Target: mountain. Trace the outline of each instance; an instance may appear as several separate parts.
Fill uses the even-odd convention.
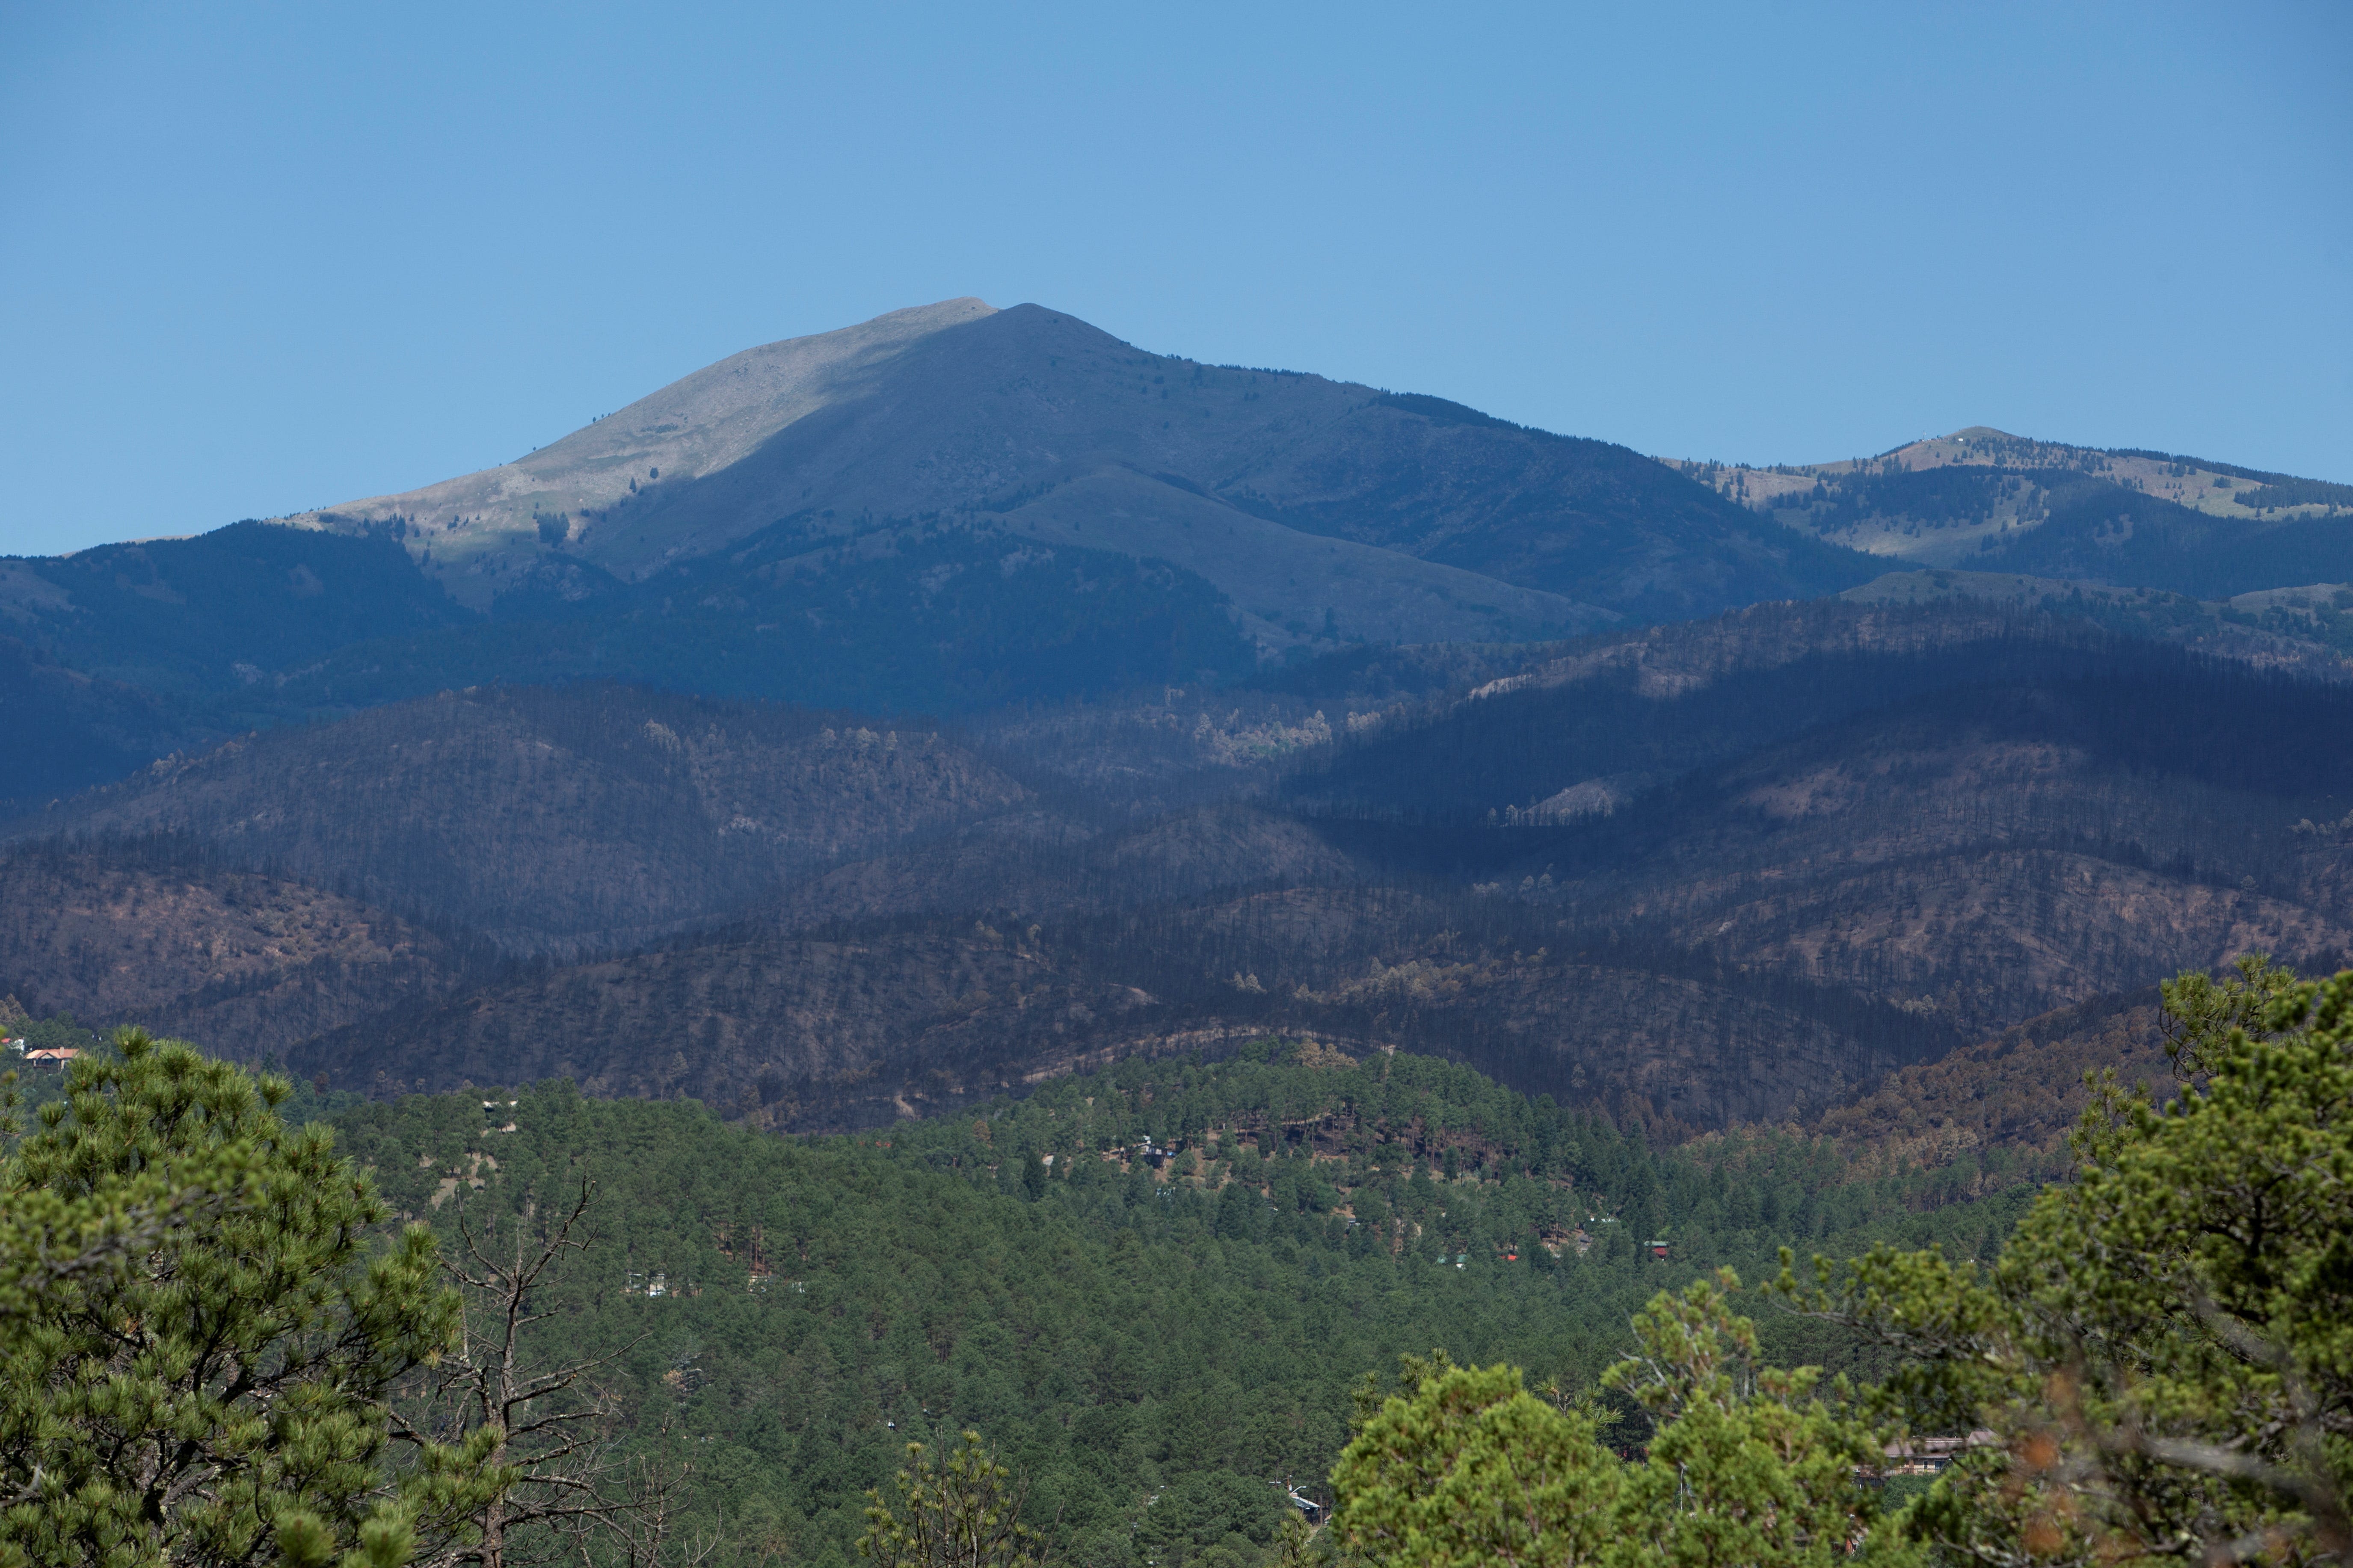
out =
[[[2353,578],[2353,487],[2151,450],[2086,448],[1972,427],[1949,436],[1916,441],[1869,459],[1756,468],[1683,461],[1673,465],[1724,494],[1817,539],[1907,564],[2073,579],[2211,598]]]
[[[227,732],[223,725],[189,713],[187,706],[139,687],[97,678],[60,662],[47,647],[0,636],[0,724],[7,739],[6,763],[0,784],[0,819],[9,815],[8,801],[30,807],[104,780],[118,779],[178,746],[216,742]]]
[[[1232,685],[1271,667],[1356,644],[1524,641],[1851,586],[1871,576],[1866,558],[1788,530],[1625,447],[1523,428],[1436,398],[1146,353],[1056,310],[956,300],[749,351],[708,367],[515,462],[410,492],[198,535],[107,545],[57,558],[0,559],[0,634],[84,684],[0,670],[0,697],[47,742],[41,763],[0,790],[22,805],[237,733],[477,685],[617,679],[705,695],[942,716],[1159,686]]]
[[[0,834],[16,901],[0,930],[0,989],[97,1025],[138,1021],[383,1093],[567,1075],[607,1094],[691,1095],[761,1127],[850,1128],[976,1102],[1106,1060],[1227,1048],[1274,1031],[1345,1050],[1426,1052],[1657,1136],[1825,1115],[2032,1019],[2261,947],[2310,965],[2353,949],[2343,845],[2353,823],[2353,591],[2324,578],[2342,500],[2328,485],[2145,453],[2093,453],[1973,430],[1866,462],[1775,470],[1672,466],[1415,395],[1145,353],[1058,311],[956,301],[735,355],[515,463],[395,498],[0,568],[0,707],[16,740]]]
[[[393,523],[454,597],[486,608],[509,579],[560,552],[626,581],[642,581],[681,559],[712,555],[786,518],[808,520],[813,541],[848,537],[860,521],[989,517],[1040,539],[1096,542],[1200,570],[1249,615],[1370,640],[1421,639],[1396,618],[1453,604],[1455,616],[1544,617],[1571,628],[1601,619],[1590,606],[1651,616],[1814,592],[1856,581],[1853,560],[1721,500],[1628,448],[1523,428],[1448,402],[1293,374],[1219,366],[1143,352],[1066,314],[1029,304],[1003,311],[966,299],[891,314],[850,329],[766,345],[706,368],[513,463],[404,494],[351,502],[291,521],[362,531]],[[1479,577],[1527,591],[1504,595]]]
[[[479,617],[448,599],[383,530],[345,536],[247,520],[197,537],[99,546],[59,558],[0,560],[0,622],[32,638],[58,661],[95,676],[174,696],[246,693],[268,672],[295,669],[353,642],[396,636],[443,633]]]
[[[2353,584],[2316,584],[2253,591],[2211,601],[2160,590],[2009,574],[1936,569],[1890,573],[1839,595],[1852,603],[1909,604],[1966,600],[2032,608],[2098,625],[2126,635],[2193,648],[2242,664],[2332,682],[2353,678]]]
[[[0,633],[24,647],[25,670],[0,672],[0,696],[45,742],[39,762],[2,789],[21,806],[248,729],[319,720],[466,686],[606,680],[809,707],[962,717],[1159,687],[1232,687],[1346,647],[1546,641],[1864,587],[1889,562],[2243,597],[2352,578],[2338,486],[2147,453],[2098,453],[1975,431],[1868,460],[1766,470],[1658,462],[1617,446],[1523,427],[1440,398],[1145,353],[1060,311],[960,300],[733,355],[514,462],[412,491],[203,534],[0,563]],[[2176,613],[2169,637],[2191,622],[2258,623],[2297,656],[2353,640],[2326,584],[2320,609],[2269,602]]]
[[[2052,1007],[2134,987],[2256,947],[2315,963],[2353,951],[2353,910],[2336,826],[2353,805],[2341,735],[2353,717],[2353,692],[2104,632],[2084,623],[1963,601],[1941,605],[1772,606],[1596,644],[1353,734],[1285,779],[1283,793],[1321,817],[1430,824],[1425,842],[1525,844],[1457,874],[1560,915],[1567,927],[1711,954],[1730,968],[1808,980],[1947,1018],[1967,1034],[1986,1034]]]

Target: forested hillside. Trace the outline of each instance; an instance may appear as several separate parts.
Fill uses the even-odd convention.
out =
[[[1906,604],[1966,599],[2042,609],[2093,623],[2126,636],[2176,644],[2247,665],[2326,681],[2344,680],[2349,673],[2346,655],[2353,650],[2353,621],[2343,610],[2353,604],[2353,588],[2327,583],[2261,590],[2214,601],[2150,588],[2123,588],[2099,583],[1976,571],[1935,570],[1891,573],[1840,595],[1850,602]]]
[[[2010,1165],[2010,1179],[2054,1179],[2067,1167],[2067,1144],[2104,1074],[2114,1073],[2122,1086],[2162,1100],[2173,1078],[2168,1046],[2180,1032],[2167,1027],[2153,989],[2055,1011],[1927,1062],[1904,1068],[1811,1118],[1802,1131],[1832,1138],[1855,1154],[1896,1167],[1906,1163],[1930,1168],[1977,1158],[1997,1147],[2026,1157],[2025,1163]]]
[[[1726,1262],[1767,1274],[1778,1244],[1844,1253],[1882,1239],[1987,1256],[2012,1223],[2024,1190],[1975,1201],[1978,1168],[1863,1174],[1827,1143],[1775,1132],[1662,1153],[1584,1110],[1517,1096],[1461,1068],[1403,1054],[1366,1059],[1265,1040],[1222,1060],[1139,1061],[1059,1080],[1029,1099],[863,1137],[779,1141],[723,1125],[696,1105],[585,1100],[567,1086],[353,1106],[336,1116],[342,1145],[371,1164],[394,1204],[451,1235],[461,1209],[476,1226],[596,1182],[595,1245],[567,1267],[533,1352],[548,1363],[609,1353],[630,1447],[693,1462],[697,1522],[723,1523],[734,1562],[849,1563],[861,1489],[883,1482],[910,1436],[934,1442],[977,1426],[1033,1478],[1032,1517],[1058,1523],[1064,1560],[1100,1564],[1254,1561],[1272,1535],[1285,1480],[1328,1502],[1322,1479],[1345,1439],[1355,1383],[1440,1345],[1465,1363],[1508,1358],[1574,1395],[1627,1347],[1627,1317],[1651,1295]],[[1858,1351],[1793,1318],[1766,1319],[1776,1352],[1858,1365]],[[1639,1441],[1642,1417],[1631,1415],[1618,1441]]]

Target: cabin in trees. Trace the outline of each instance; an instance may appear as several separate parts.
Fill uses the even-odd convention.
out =
[[[1885,1445],[1883,1452],[1890,1463],[1883,1468],[1883,1475],[1936,1475],[1970,1449],[1990,1446],[2001,1441],[1992,1431],[1981,1428],[1970,1431],[1966,1436],[1927,1436]]]

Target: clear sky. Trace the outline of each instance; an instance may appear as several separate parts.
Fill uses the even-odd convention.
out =
[[[2091,445],[2154,447],[2353,481],[2353,4],[1429,5],[449,5],[0,4],[0,552],[56,551],[393,492],[508,459],[734,350],[959,294],[1067,310],[1137,345],[1216,362],[1285,366],[1451,397],[1514,419],[1662,453],[1768,462],[1851,457],[1973,423]]]

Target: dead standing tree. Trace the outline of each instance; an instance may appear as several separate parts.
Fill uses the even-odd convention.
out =
[[[491,1463],[511,1469],[512,1485],[417,1558],[418,1568],[521,1568],[564,1560],[628,1568],[691,1568],[716,1550],[716,1539],[676,1540],[681,1499],[691,1468],[620,1456],[616,1436],[623,1417],[617,1399],[594,1378],[636,1346],[637,1340],[608,1355],[547,1367],[538,1364],[526,1342],[531,1328],[554,1315],[543,1305],[545,1289],[567,1255],[584,1251],[595,1239],[582,1223],[596,1195],[595,1184],[584,1179],[576,1197],[536,1231],[534,1204],[502,1227],[495,1217],[478,1231],[461,1204],[456,1216],[461,1252],[443,1264],[465,1301],[465,1338],[459,1352],[420,1373],[395,1410],[394,1437],[422,1453],[427,1444],[455,1444],[488,1428],[495,1430]]]

